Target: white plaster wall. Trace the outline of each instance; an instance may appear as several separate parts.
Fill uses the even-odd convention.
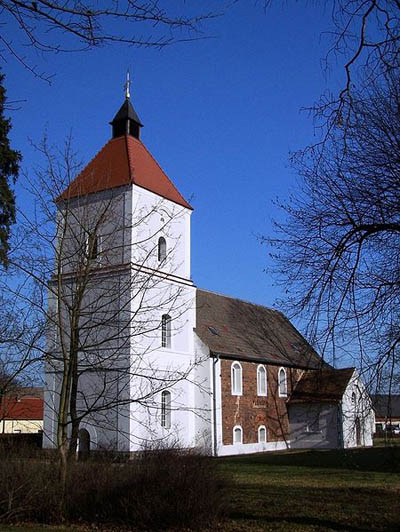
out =
[[[372,446],[373,442],[374,420],[375,418],[370,398],[364,384],[358,374],[356,369],[343,395],[341,409],[342,407],[343,433],[343,446],[347,448],[356,447],[356,436],[355,421],[358,416],[361,427],[361,446]],[[352,402],[352,395],[355,392],[356,397],[355,403]]]
[[[66,274],[76,271],[81,265],[88,233],[95,233],[99,238],[99,255],[94,263],[103,266],[112,266],[129,262],[131,215],[131,199],[132,193],[130,187],[121,187],[103,191],[80,198],[73,198],[67,203],[58,204],[57,250],[61,250],[62,273]]]
[[[46,363],[45,372],[44,395],[43,441],[43,448],[52,448],[56,447],[56,410],[58,402],[56,404],[55,383],[55,375],[50,370]]]
[[[190,210],[133,184],[132,191],[133,195],[132,214],[132,238],[131,259],[134,264],[139,264],[155,270],[159,270],[172,275],[189,280],[190,276],[190,220],[191,214]],[[158,240],[161,236],[165,238],[167,245],[167,260],[160,266],[158,259]]]
[[[247,444],[243,444],[223,445],[218,448],[218,456],[227,456],[234,455],[247,454],[270,451],[286,450],[291,447],[290,445],[290,441],[286,442],[282,441],[276,441],[278,442],[257,443]]]
[[[312,403],[308,404],[289,404],[288,414],[289,412],[290,439],[292,448],[337,448],[341,446],[341,432],[338,423],[338,404]],[[318,414],[319,420],[319,429],[314,431],[308,430],[307,426],[315,420]]]
[[[80,424],[80,428],[86,428],[91,435],[91,444],[91,449],[116,450],[125,451],[129,450],[129,439],[128,435],[129,425],[129,415],[123,415],[124,406],[120,403],[124,397],[128,398],[129,387],[125,382],[127,376],[119,371],[103,371],[99,369],[94,372],[86,372],[80,377],[77,404],[78,414],[85,413],[84,417]],[[45,396],[46,406],[44,416],[44,429],[43,448],[52,448],[56,447],[57,417],[57,412],[59,401],[59,392],[61,388],[61,373],[49,373],[45,374],[47,379]],[[94,440],[92,434],[96,436]]]
[[[214,413],[213,412],[212,379],[212,368],[214,359],[210,358],[209,348],[202,342],[195,332],[193,334],[196,365],[194,375],[195,389],[194,387],[196,409],[195,410],[195,439],[196,447],[202,449],[208,454],[212,454],[213,450],[213,427],[212,422]]]
[[[182,447],[192,447],[196,445],[196,380],[198,376],[193,343],[193,329],[195,325],[195,289],[190,279],[190,210],[175,204],[137,186],[133,186],[131,249],[132,273],[132,285],[137,287],[131,301],[132,326],[131,337],[131,362],[130,447],[132,451],[148,446],[176,445]],[[171,427],[167,429],[161,426],[161,396],[163,389],[171,392]],[[167,313],[171,318],[171,347],[161,347],[161,317]],[[167,259],[161,265],[158,260],[158,240],[162,235],[167,243]]]
[[[136,305],[136,299],[132,300],[133,312],[143,324],[142,334],[136,334],[131,336],[131,404],[130,408],[131,420],[131,451],[151,443],[156,444],[187,446],[195,446],[196,402],[196,381],[198,377],[198,369],[193,347],[193,329],[195,322],[195,287],[178,285],[164,280],[159,286],[149,288],[145,294],[141,294],[140,300],[141,310]],[[171,415],[172,424],[170,429],[164,429],[160,424],[161,404],[161,392],[166,389],[172,393]],[[171,317],[171,348],[161,347],[161,316],[167,312]],[[163,307],[162,303],[171,290],[177,293],[172,305],[168,308]]]

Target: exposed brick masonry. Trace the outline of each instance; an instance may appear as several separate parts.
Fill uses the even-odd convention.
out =
[[[263,424],[267,429],[267,441],[286,441],[289,435],[286,402],[287,398],[278,396],[278,378],[279,366],[266,366],[267,372],[268,391],[266,396],[257,396],[257,368],[259,364],[250,362],[241,362],[242,370],[242,396],[236,396],[231,394],[231,370],[233,360],[221,359],[221,368],[222,419],[223,433],[223,445],[233,444],[233,429],[234,425],[241,425],[243,432],[243,443],[258,443],[258,427]],[[295,381],[299,379],[300,371],[286,368],[287,374],[288,397]]]

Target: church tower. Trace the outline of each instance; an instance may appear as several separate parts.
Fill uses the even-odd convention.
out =
[[[50,349],[68,358],[68,346],[72,337],[79,339],[76,386],[78,391],[75,408],[79,414],[80,428],[90,440],[92,448],[116,448],[122,451],[134,451],[160,441],[189,446],[195,445],[194,385],[190,376],[194,367],[193,330],[195,326],[195,288],[191,280],[190,265],[190,220],[192,209],[142,142],[140,136],[142,124],[130,100],[129,74],[125,87],[125,99],[112,121],[112,137],[60,196],[57,201],[61,229],[58,233],[60,254],[61,288],[54,292],[55,322],[64,324],[60,335],[56,329]],[[46,366],[48,403],[53,407],[45,410],[45,430],[48,446],[54,446],[62,384],[61,365]],[[77,293],[81,294],[78,320],[69,314]],[[60,321],[56,313],[63,314]]]

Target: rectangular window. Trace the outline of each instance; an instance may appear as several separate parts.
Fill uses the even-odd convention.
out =
[[[100,247],[99,245],[100,237],[94,233],[91,233],[87,235],[85,243],[85,253],[89,261],[97,260],[99,258],[100,252]]]
[[[161,395],[161,426],[167,429],[169,429],[171,425],[171,393],[168,391],[163,391]]]
[[[171,348],[171,317],[168,315],[163,315],[162,317],[161,330],[161,343],[162,347],[169,348]]]

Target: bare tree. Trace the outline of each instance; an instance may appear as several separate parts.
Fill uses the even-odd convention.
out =
[[[162,394],[192,379],[192,372],[198,361],[185,358],[176,363],[165,354],[163,363],[157,357],[157,351],[190,324],[194,293],[189,282],[185,287],[176,276],[179,265],[174,256],[181,239],[173,227],[180,224],[184,208],[159,197],[147,204],[127,207],[130,186],[105,189],[98,193],[69,195],[68,186],[77,171],[70,142],[66,143],[62,162],[45,141],[39,146],[47,164],[29,181],[35,208],[33,217],[25,215],[19,227],[20,240],[10,259],[10,268],[20,276],[19,293],[31,308],[41,315],[47,324],[46,343],[42,337],[35,347],[45,356],[48,392],[46,408],[54,429],[47,434],[60,451],[62,484],[66,485],[69,460],[75,457],[81,427],[95,426],[102,439],[99,446],[129,451],[130,438],[135,437],[143,442],[160,437],[158,427],[166,424],[170,409],[191,408],[178,400],[171,406],[166,396],[161,403]],[[160,248],[161,235],[168,240],[168,249]],[[141,433],[132,434],[132,419]]]
[[[3,46],[1,52],[4,59],[10,56],[16,59],[36,76],[49,80],[49,77],[41,73],[24,51],[27,45],[41,53],[53,53],[79,51],[109,44],[122,44],[160,48],[179,41],[193,40],[202,37],[201,28],[202,22],[218,15],[215,11],[199,12],[186,5],[185,12],[170,6],[165,7],[165,2],[156,1],[130,0],[119,2],[98,3],[93,1],[77,2],[69,0],[63,2],[42,0],[33,1],[6,0],[0,2],[3,23],[16,28],[12,38],[0,37]]]
[[[376,82],[383,76],[399,68],[400,20],[400,3],[396,0],[336,0],[332,2],[325,2],[324,8],[330,15],[331,25],[327,20],[327,24],[322,33],[324,40],[328,40],[327,51],[322,60],[323,68],[325,72],[329,71],[333,63],[341,65],[344,71],[344,81],[338,91],[331,91],[324,93],[316,103],[308,108],[317,120],[317,123],[328,136],[331,129],[339,123],[343,126],[349,120],[353,101],[353,91],[357,91],[359,97],[363,89]],[[272,0],[265,0],[265,7],[272,5]],[[312,4],[306,7],[313,8]]]
[[[264,239],[277,248],[274,257],[277,261],[279,273],[285,284],[292,313],[308,318],[308,335],[316,341],[324,354],[330,346],[334,361],[339,345],[342,354],[353,355],[362,372],[371,371],[376,383],[384,372],[394,375],[398,364],[399,328],[399,309],[400,158],[400,94],[398,73],[391,71],[377,81],[370,83],[370,89],[352,93],[352,110],[345,127],[336,126],[326,143],[312,147],[294,157],[294,164],[302,179],[302,190],[283,206],[286,216],[284,223],[276,224],[278,232],[276,237]]]

